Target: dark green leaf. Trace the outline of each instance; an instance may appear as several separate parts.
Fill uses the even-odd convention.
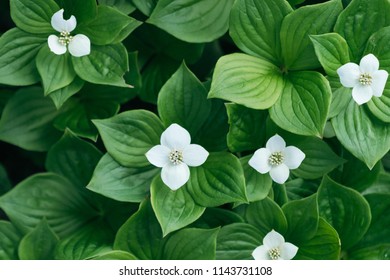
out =
[[[201,217],[193,223],[193,227],[208,228],[214,228],[226,225],[233,223],[239,223],[243,222],[243,218],[241,216],[234,212],[230,210],[219,208],[214,208],[208,207],[210,208],[206,208],[206,209]]]
[[[133,4],[144,14],[147,16],[150,16],[158,1],[159,0],[132,0]]]
[[[9,191],[12,187],[11,182],[9,178],[6,170],[3,165],[3,164],[0,163],[0,196],[4,194]]]
[[[136,257],[130,253],[124,251],[116,250],[112,250],[114,251],[110,251],[103,253],[101,253],[89,259],[94,260],[136,260]]]
[[[84,85],[84,81],[78,77],[76,76],[74,80],[67,86],[52,92],[48,95],[51,98],[57,109],[61,108],[62,105],[72,96],[78,92],[82,89]]]
[[[17,251],[18,245],[22,236],[16,228],[10,222],[1,220],[0,223],[0,241],[1,239],[0,248],[0,260],[17,260],[18,258],[18,253]]]
[[[73,15],[75,16],[78,23],[82,23],[87,22],[95,18],[97,14],[97,5],[96,0],[85,0],[81,1],[77,0],[55,0],[58,4],[60,7],[64,8],[65,12],[64,14],[65,18],[69,18],[72,14]],[[43,0],[38,0],[41,1]]]

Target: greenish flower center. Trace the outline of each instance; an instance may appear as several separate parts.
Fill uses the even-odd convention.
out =
[[[71,36],[69,32],[65,31],[62,31],[60,34],[59,40],[58,40],[60,44],[66,46],[73,40],[73,36]]]
[[[284,160],[284,156],[282,152],[275,152],[271,154],[268,160],[270,165],[275,166],[280,165]]]
[[[177,150],[174,150],[170,152],[169,156],[169,160],[175,165],[181,164],[183,161],[183,156],[182,152]]]
[[[279,248],[272,248],[274,249],[270,249],[268,252],[269,255],[272,260],[276,260],[279,259],[280,255],[281,256]]]
[[[365,85],[371,85],[372,83],[372,79],[371,75],[367,73],[364,73],[360,75],[359,80],[360,84]]]

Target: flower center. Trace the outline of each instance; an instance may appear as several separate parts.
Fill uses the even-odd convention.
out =
[[[284,154],[283,156],[282,152],[275,152],[271,154],[268,160],[270,165],[274,166],[279,165],[282,163],[283,163],[284,159]]]
[[[360,75],[359,80],[360,84],[365,85],[371,85],[372,83],[372,79],[371,75],[367,73],[364,73]]]
[[[274,249],[270,249],[268,252],[269,255],[272,260],[276,260],[279,259],[280,255],[281,256],[279,248],[272,248]]]
[[[60,34],[60,36],[58,40],[60,44],[66,46],[73,40],[73,36],[71,36],[69,32],[65,31],[62,31]]]
[[[169,156],[169,160],[175,165],[181,164],[183,161],[183,156],[182,152],[177,150],[174,150],[170,152]]]

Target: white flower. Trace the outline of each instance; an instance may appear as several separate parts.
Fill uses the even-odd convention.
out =
[[[343,86],[348,88],[352,88],[352,96],[356,103],[360,105],[369,102],[373,96],[379,97],[382,96],[383,92],[388,76],[388,72],[385,70],[379,70],[379,62],[377,58],[372,54],[368,54],[362,58],[359,65],[350,62],[344,65],[337,69],[337,72],[340,78],[340,81]]]
[[[189,132],[177,124],[172,124],[162,133],[160,141],[162,145],[157,145],[150,149],[146,154],[148,161],[152,164],[158,167],[162,167],[161,176],[164,183],[172,190],[176,190],[185,184],[189,179],[190,175],[189,166],[193,167],[202,165],[206,160],[209,154],[202,146],[195,144],[191,144],[191,138]]]
[[[71,55],[77,57],[84,56],[90,54],[90,40],[86,35],[80,34],[73,36],[69,33],[75,29],[77,24],[76,19],[73,15],[66,21],[63,17],[64,9],[61,9],[52,16],[51,20],[51,24],[54,29],[60,33],[60,37],[51,34],[48,38],[48,45],[51,51],[56,54],[59,55],[65,54],[68,48]]]
[[[263,244],[255,249],[252,253],[253,258],[256,260],[291,260],[296,254],[298,250],[298,247],[289,242],[285,242],[284,236],[273,230],[265,236],[263,240]]]
[[[249,161],[249,165],[259,172],[265,174],[269,172],[271,177],[273,181],[280,184],[284,183],[289,177],[289,170],[298,168],[304,159],[305,155],[300,149],[294,146],[290,146],[286,147],[286,144],[283,138],[276,134],[268,140],[266,144],[266,148],[261,148],[256,151]]]

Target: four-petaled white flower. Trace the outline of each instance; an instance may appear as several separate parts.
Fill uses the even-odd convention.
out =
[[[162,168],[161,177],[164,183],[172,190],[176,190],[185,184],[189,180],[190,174],[189,166],[193,167],[202,165],[206,160],[209,154],[202,146],[195,144],[191,144],[191,137],[188,131],[177,124],[171,124],[162,134],[160,140],[161,145],[157,145],[151,148],[146,154],[146,156],[149,162],[154,165]]]
[[[51,24],[54,29],[60,33],[60,37],[51,34],[48,38],[48,45],[51,51],[56,54],[59,55],[65,54],[68,48],[71,55],[77,57],[84,56],[90,54],[90,39],[86,36],[82,34],[78,34],[74,36],[71,35],[71,32],[75,29],[77,24],[76,19],[73,15],[66,21],[63,17],[64,9],[62,9],[55,13],[54,13],[51,19]]]
[[[379,70],[379,62],[377,58],[372,54],[368,54],[362,58],[359,65],[350,62],[344,65],[337,69],[337,72],[340,78],[340,81],[343,86],[348,88],[352,88],[352,96],[356,103],[361,105],[370,101],[373,96],[379,97],[382,96],[383,92],[388,76],[388,72],[385,70]]]
[[[263,244],[255,249],[252,253],[253,258],[256,260],[291,260],[296,254],[298,250],[298,247],[289,242],[285,242],[285,240],[283,236],[274,230],[273,230],[265,236],[263,240]]]
[[[271,177],[273,181],[280,184],[284,183],[289,177],[290,169],[294,169],[298,168],[304,159],[305,155],[300,149],[294,146],[290,146],[286,147],[286,144],[283,138],[276,134],[267,141],[265,148],[261,148],[256,151],[249,161],[249,165],[259,172],[265,174],[269,172]]]

